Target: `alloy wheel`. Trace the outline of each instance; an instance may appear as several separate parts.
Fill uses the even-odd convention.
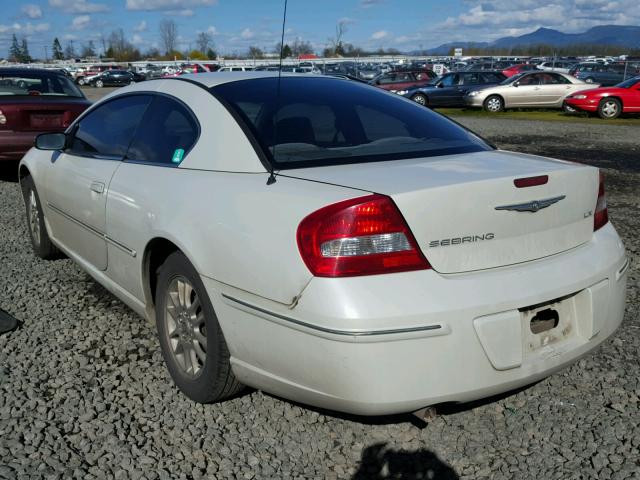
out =
[[[413,100],[417,103],[424,106],[426,105],[426,98],[422,95],[417,95],[413,97]]]
[[[38,209],[37,198],[34,190],[31,190],[30,192],[28,201],[29,213],[28,217],[30,230],[35,246],[38,247],[41,241],[40,218],[39,210]]]
[[[207,348],[207,337],[205,317],[200,300],[195,289],[188,279],[182,276],[173,278],[167,289],[164,320],[167,339],[174,359],[184,375],[193,378],[198,377],[205,365]]]
[[[500,99],[493,97],[495,98],[490,98],[487,102],[487,109],[492,112],[499,112],[502,108],[502,103]]]
[[[609,118],[614,117],[617,115],[618,111],[618,104],[614,101],[606,101],[602,106],[601,110],[603,114],[603,115]]]

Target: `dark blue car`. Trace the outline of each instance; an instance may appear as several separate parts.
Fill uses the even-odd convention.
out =
[[[459,72],[451,72],[444,75],[423,86],[411,88],[399,93],[408,98],[422,105],[430,107],[465,107],[464,96],[470,89],[476,89],[479,87],[486,87],[499,84],[506,79],[505,75],[498,71],[463,71]]]

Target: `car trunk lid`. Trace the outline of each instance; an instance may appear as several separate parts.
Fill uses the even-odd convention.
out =
[[[562,252],[587,242],[593,236],[593,217],[599,182],[597,169],[572,163],[508,152],[492,151],[469,154],[397,161],[290,170],[282,173],[302,179],[329,183],[390,196],[400,209],[423,252],[435,270],[442,273],[456,273],[500,267],[534,260]],[[545,184],[517,189],[513,180],[535,176],[549,176]]]
[[[35,96],[27,98],[11,99],[0,99],[0,108],[7,121],[1,126],[5,129],[19,131],[61,131],[68,127],[76,117],[91,104],[85,99],[69,99],[61,100],[57,98],[53,99],[42,96]]]

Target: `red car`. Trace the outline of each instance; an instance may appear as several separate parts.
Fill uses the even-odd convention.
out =
[[[379,75],[370,81],[369,83],[383,89],[394,92],[406,90],[412,87],[424,85],[438,76],[431,70],[420,70],[416,71],[393,71]]]
[[[574,109],[590,112],[597,112],[600,117],[604,119],[612,119],[617,117],[622,113],[640,113],[640,75],[611,87],[606,87],[598,88],[576,92],[565,99],[565,104]]]
[[[41,69],[0,68],[0,160],[19,160],[33,145],[35,137],[41,132],[62,132],[91,104],[73,82],[60,72]]]
[[[501,71],[506,77],[510,77],[528,71],[537,70],[536,66],[532,64],[517,64],[509,67]]]

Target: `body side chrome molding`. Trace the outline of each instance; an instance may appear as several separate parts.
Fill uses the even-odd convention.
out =
[[[269,315],[293,324],[307,328],[330,334],[354,337],[366,337],[382,335],[400,334],[434,330],[439,330],[443,326],[436,324],[417,327],[383,330],[359,331],[340,330],[330,328],[322,327],[298,320],[297,319],[266,310],[262,308],[248,303],[223,293],[221,294],[224,298],[250,309],[252,309],[264,314]]]
[[[134,258],[137,256],[137,252],[135,250],[131,249],[118,241],[110,237],[105,233],[100,231],[89,225],[81,221],[61,210],[61,209],[50,203],[47,203],[48,207],[65,218],[74,223],[89,231],[95,235],[101,238],[107,242],[115,246],[120,249]]]

